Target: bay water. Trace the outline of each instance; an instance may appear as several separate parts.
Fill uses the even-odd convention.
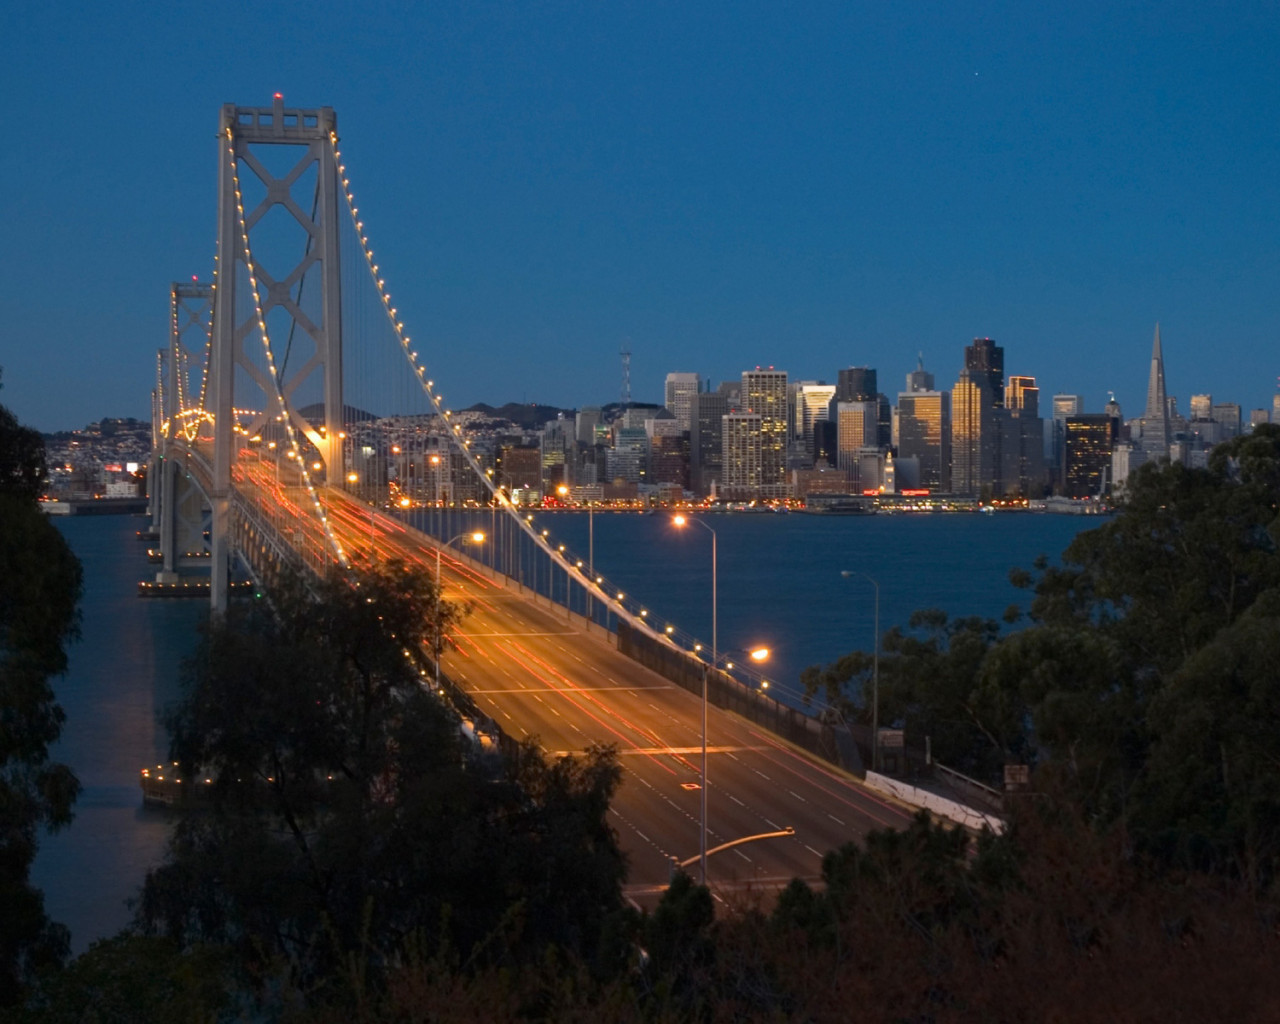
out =
[[[1055,560],[1079,531],[1099,524],[1094,518],[1024,513],[830,516],[734,513],[703,516],[715,539],[718,646],[726,655],[765,644],[773,652],[766,671],[779,698],[798,700],[798,678],[805,666],[830,662],[855,648],[872,649],[877,585],[881,631],[903,625],[916,608],[939,608],[951,614],[999,618],[1011,603],[1025,608],[1029,597],[1008,583],[1010,567],[1029,568],[1040,553]],[[165,812],[142,808],[138,769],[166,760],[168,745],[160,715],[180,694],[180,664],[197,646],[197,625],[208,616],[204,600],[139,599],[136,583],[155,574],[135,534],[148,520],[131,516],[87,516],[56,520],[86,570],[81,640],[72,647],[69,670],[54,686],[68,719],[53,756],[72,766],[84,786],[71,827],[42,840],[32,880],[44,890],[49,915],[70,927],[74,952],[123,928],[147,869],[162,859],[169,824]],[[574,560],[594,558],[595,571],[645,609],[658,629],[670,624],[709,645],[712,631],[712,534],[699,526],[676,529],[667,514],[558,512],[536,513],[535,526]],[[549,585],[563,601],[565,574],[528,560],[517,571],[544,593]],[[469,528],[490,529],[491,515],[458,512],[431,531],[447,538]]]

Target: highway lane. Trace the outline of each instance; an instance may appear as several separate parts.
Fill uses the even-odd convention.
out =
[[[624,777],[610,814],[630,863],[629,890],[640,892],[661,887],[668,880],[672,858],[683,860],[698,855],[700,825],[701,699],[617,652],[600,628],[530,595],[447,547],[441,553],[447,597],[469,603],[471,611],[456,633],[457,649],[444,655],[443,667],[510,736],[535,738],[547,754],[578,753],[599,742],[618,748]],[[708,858],[708,876],[714,890],[727,891],[748,886],[777,887],[793,878],[818,879],[824,853],[873,829],[905,826],[910,812],[872,792],[839,771],[777,739],[757,725],[712,706],[708,714],[708,848],[752,835],[794,829],[793,835],[751,841]],[[377,556],[398,557],[434,568],[437,548],[430,541],[392,518],[378,516]],[[330,520],[343,543],[357,558],[368,557],[371,539],[369,506],[340,498],[330,505]]]

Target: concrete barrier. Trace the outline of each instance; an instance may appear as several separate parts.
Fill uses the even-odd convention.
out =
[[[992,814],[986,813],[928,791],[868,770],[864,782],[870,787],[916,807],[922,808],[948,820],[972,829],[979,830],[985,827],[997,834],[1002,834],[1006,826],[1003,820]]]

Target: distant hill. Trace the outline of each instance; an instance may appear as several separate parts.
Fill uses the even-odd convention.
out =
[[[535,430],[541,428],[544,423],[556,419],[560,413],[564,413],[566,419],[573,419],[577,412],[573,409],[562,409],[546,405],[511,403],[496,408],[484,403],[478,403],[461,411],[470,412],[478,412],[491,419],[509,421],[524,429]]]

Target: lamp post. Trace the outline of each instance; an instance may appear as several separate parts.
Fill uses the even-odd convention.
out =
[[[707,883],[707,737],[708,667],[705,662],[702,667],[701,722],[701,800],[700,823],[700,851],[699,860],[702,885]],[[699,519],[691,519],[682,515],[676,515],[672,521],[680,529],[692,521],[705,529],[712,535],[712,656],[710,665],[714,667],[718,659],[717,556],[717,538],[715,530]]]
[[[857,575],[864,577],[874,586],[875,594],[874,633],[873,676],[872,741],[872,771],[879,771],[878,704],[878,676],[880,631],[879,626],[880,590],[878,582],[866,572],[859,570],[841,570],[842,577],[847,578]]]
[[[463,539],[468,539],[474,543],[483,543],[486,535],[481,531],[462,533],[437,546],[436,555],[436,570],[435,577],[437,586],[436,605],[437,614],[436,618],[435,683],[436,689],[440,690],[440,661],[443,650],[443,640],[442,625],[440,613],[440,603],[443,598],[443,585],[441,573],[441,554],[444,547],[451,545],[456,541]]]

